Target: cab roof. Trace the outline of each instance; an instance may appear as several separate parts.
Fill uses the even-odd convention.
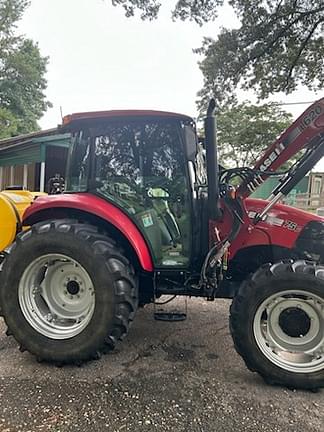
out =
[[[148,110],[111,110],[107,111],[100,111],[88,112],[74,113],[63,117],[63,126],[68,125],[76,121],[88,120],[95,119],[100,119],[116,117],[161,117],[176,118],[181,119],[187,121],[192,121],[194,120],[190,117],[182,114],[164,111]]]

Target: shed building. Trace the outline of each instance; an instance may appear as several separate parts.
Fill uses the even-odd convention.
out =
[[[64,177],[65,175],[67,156],[70,143],[70,134],[61,134],[57,128],[20,136],[0,141],[0,191],[9,186],[22,186],[30,190],[37,191],[47,191],[47,186],[49,179],[57,173]]]

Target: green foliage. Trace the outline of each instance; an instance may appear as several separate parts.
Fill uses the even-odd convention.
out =
[[[204,76],[204,87],[200,92],[200,107],[204,106],[211,95],[215,96],[219,101],[223,101],[228,95],[232,95],[239,85],[244,89],[253,89],[261,99],[268,97],[271,93],[278,92],[292,93],[300,83],[313,91],[322,88],[324,84],[324,41],[323,37],[324,25],[324,5],[323,0],[250,0],[230,0],[232,5],[240,21],[240,26],[236,29],[223,29],[216,40],[206,38],[201,48],[196,51],[205,57],[199,64]]]
[[[21,20],[23,13],[30,2],[27,0],[0,0],[0,28],[1,42],[8,38],[12,38],[14,37],[13,33],[16,26],[17,21]]]
[[[226,167],[253,166],[263,153],[287,127],[291,124],[292,119],[292,115],[282,110],[274,103],[259,105],[252,105],[245,101],[244,103],[231,105],[219,113],[217,117],[218,147],[220,158],[220,163]]]
[[[312,90],[318,90],[324,86],[324,40],[323,36],[324,26],[324,0],[228,0],[236,14],[240,24],[236,29],[222,28],[217,39],[205,38],[201,48],[195,51],[203,55],[200,66],[204,76],[204,86],[199,95],[199,105],[202,110],[212,95],[221,103],[235,93],[236,88],[253,89],[262,100],[274,92],[292,93],[300,83]],[[171,14],[173,19],[192,20],[200,24],[215,19],[225,0],[174,0]],[[158,15],[162,3],[157,0],[112,0],[113,5],[123,6],[127,16],[133,16],[138,9],[143,19],[155,19]]]
[[[18,121],[10,111],[4,108],[0,108],[0,139],[3,139],[12,136],[17,135],[18,125]]]
[[[223,4],[223,0],[180,0],[174,1],[174,5],[171,12],[172,19],[190,20],[194,21],[200,25],[211,20],[215,19],[217,15],[218,7]],[[110,0],[114,6],[121,6],[124,8],[126,16],[130,17],[135,15],[136,10],[140,11],[141,17],[143,19],[147,19],[152,20],[157,18],[160,10],[161,4],[158,0]]]
[[[38,46],[29,39],[16,35],[15,31],[17,22],[21,17],[29,2],[24,0],[0,0],[0,106],[1,138],[34,131],[38,129],[37,121],[51,104],[46,100],[45,91],[47,84],[45,77],[48,59],[40,55]]]
[[[130,17],[135,15],[135,11],[137,10],[141,11],[141,17],[143,20],[147,19],[151,20],[156,18],[160,9],[161,4],[155,0],[111,0],[112,5],[115,6],[120,5],[124,8],[126,17]]]

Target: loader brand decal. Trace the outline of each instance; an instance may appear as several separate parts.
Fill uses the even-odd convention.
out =
[[[259,168],[262,171],[266,171],[285,149],[285,147],[281,141],[278,145],[272,152],[263,162]]]
[[[278,218],[276,216],[269,214],[268,214],[263,221],[264,222],[271,225],[278,226],[283,226],[284,222],[285,222],[284,219]],[[250,219],[254,219],[257,216],[258,212],[252,211],[251,210],[248,214],[248,215]],[[261,213],[261,210],[260,211]]]
[[[299,125],[291,131],[288,135],[284,136],[282,141],[278,145],[272,152],[263,162],[259,168],[261,171],[265,171],[269,169],[272,164],[285,149],[287,147],[312,123],[319,117],[322,112],[322,108],[321,105],[317,105],[304,116],[301,121]]]
[[[283,226],[285,221],[283,219],[279,218],[278,218],[274,216],[269,215],[265,220],[265,222],[271,225],[275,226],[279,226],[279,227]]]
[[[317,117],[322,113],[322,109],[321,105],[318,105],[315,107],[310,111],[303,117],[299,126],[299,128],[301,132],[305,130],[310,124],[314,122]]]
[[[268,214],[263,221],[265,223],[273,226],[282,227],[287,229],[290,231],[298,232],[301,231],[301,227],[296,223],[290,220],[286,220],[281,218],[279,218],[274,215]],[[251,211],[248,214],[249,218],[253,220],[259,212]]]

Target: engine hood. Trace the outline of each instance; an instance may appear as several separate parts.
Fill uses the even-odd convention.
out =
[[[266,221],[260,223],[266,223],[275,226],[283,226],[287,220],[296,223],[301,229],[295,229],[300,231],[306,223],[313,221],[324,222],[324,217],[319,216],[310,212],[299,209],[283,204],[277,203],[269,212]],[[247,198],[244,202],[248,213],[250,218],[253,219],[256,213],[260,213],[265,207],[268,203],[268,201],[260,199]]]

